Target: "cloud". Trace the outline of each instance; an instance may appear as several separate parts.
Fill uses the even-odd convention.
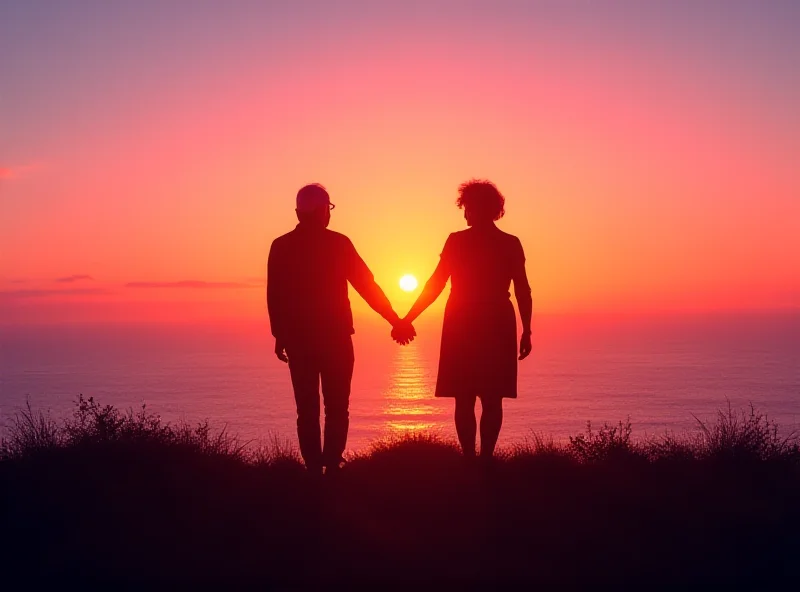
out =
[[[84,274],[76,274],[72,275],[58,278],[55,281],[59,283],[70,283],[82,280],[91,280],[95,279],[92,276]]]
[[[196,280],[183,280],[185,281],[165,282],[150,282],[146,281],[128,282],[124,287],[131,288],[177,288],[200,289],[217,289],[240,288],[247,288],[258,287],[259,284],[243,282],[212,282]]]
[[[83,289],[65,289],[61,290],[55,289],[29,289],[0,291],[0,299],[6,300],[11,299],[42,298],[42,297],[59,296],[90,295],[101,295],[110,293],[107,290],[98,288],[85,288]]]

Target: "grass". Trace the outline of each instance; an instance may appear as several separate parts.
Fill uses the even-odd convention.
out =
[[[776,425],[756,409],[721,411],[713,424],[698,422],[697,432],[633,440],[629,421],[587,429],[562,444],[539,433],[501,451],[494,466],[467,466],[454,442],[426,433],[386,440],[351,458],[342,474],[321,481],[306,474],[291,442],[276,440],[257,446],[208,425],[170,424],[146,409],[123,411],[80,397],[72,417],[58,422],[28,407],[16,416],[0,446],[0,520],[6,545],[0,570],[6,582],[19,581],[25,589],[68,580],[150,584],[166,581],[194,584],[222,583],[284,588],[316,588],[334,581],[398,585],[405,580],[462,582],[463,587],[514,586],[520,581],[565,589],[615,582],[620,587],[717,586],[748,589],[793,582],[800,550],[800,447],[796,435],[781,436]]]

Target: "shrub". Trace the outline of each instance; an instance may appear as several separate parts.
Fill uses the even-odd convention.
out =
[[[750,405],[748,410],[733,410],[729,401],[727,411],[718,410],[716,422],[712,424],[706,423],[695,417],[700,429],[701,437],[697,450],[702,457],[743,461],[797,459],[800,455],[800,443],[796,433],[792,432],[788,436],[782,437],[776,423]]]
[[[249,448],[248,459],[254,466],[261,467],[287,467],[294,468],[299,467],[302,461],[297,447],[292,441],[287,438],[283,438],[277,435],[272,435],[268,440]]]
[[[299,455],[291,442],[275,437],[266,444],[255,446],[229,433],[226,428],[215,431],[207,419],[194,425],[182,422],[175,424],[163,421],[160,415],[149,412],[144,404],[136,413],[131,409],[124,412],[111,405],[99,405],[93,397],[85,398],[79,394],[72,416],[59,424],[43,412],[33,412],[29,401],[25,408],[14,416],[8,430],[8,437],[0,440],[0,459],[18,459],[45,451],[63,448],[99,448],[114,445],[143,445],[179,448],[205,456],[214,456],[258,466],[269,466],[279,463],[299,463]]]
[[[411,432],[409,433],[391,435],[373,442],[366,451],[353,454],[350,460],[361,460],[375,458],[391,458],[395,459],[406,458],[418,460],[420,452],[440,458],[445,457],[453,457],[460,454],[457,443],[436,433]],[[421,459],[426,460],[424,454]]]
[[[139,411],[134,413],[132,409],[125,413],[110,405],[99,405],[92,396],[86,399],[80,394],[72,418],[64,421],[63,431],[66,445],[85,445],[124,441],[151,441],[165,443],[174,439],[174,432],[169,424],[163,423],[159,415],[148,412],[144,403]]]
[[[64,433],[50,416],[41,411],[37,412],[33,411],[29,400],[26,400],[26,407],[15,415],[8,429],[9,436],[0,440],[0,460],[15,458],[56,448],[64,444]]]
[[[511,459],[530,456],[555,456],[560,457],[567,456],[568,452],[563,445],[555,441],[552,435],[546,435],[540,432],[531,432],[529,436],[525,437],[521,442],[516,442],[507,446],[501,451],[500,455],[508,459]]]
[[[661,437],[652,437],[644,442],[642,446],[645,454],[650,461],[692,461],[697,460],[701,457],[702,441],[702,436],[699,434],[676,434],[668,432]]]
[[[599,431],[594,431],[589,420],[585,432],[569,438],[568,452],[581,463],[590,463],[604,461],[608,459],[634,455],[638,452],[631,440],[632,427],[629,418],[624,422],[620,421],[617,426],[610,426],[606,423]]]

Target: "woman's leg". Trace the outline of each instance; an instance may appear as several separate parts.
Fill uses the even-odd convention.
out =
[[[502,424],[503,417],[502,398],[498,397],[485,398],[481,397],[482,411],[480,425],[481,449],[480,453],[481,457],[488,458],[493,456],[495,448],[499,435]]]
[[[475,457],[476,432],[477,426],[474,412],[476,396],[460,396],[455,398],[455,423],[457,435],[465,457]]]

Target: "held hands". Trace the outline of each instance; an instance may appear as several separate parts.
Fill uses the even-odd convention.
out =
[[[404,319],[399,319],[394,325],[391,334],[392,339],[400,345],[406,345],[412,341],[416,335],[416,332],[411,322]]]
[[[531,332],[523,332],[520,340],[519,351],[519,360],[525,359],[532,352],[531,336]]]

